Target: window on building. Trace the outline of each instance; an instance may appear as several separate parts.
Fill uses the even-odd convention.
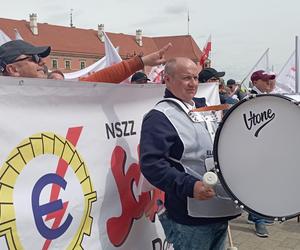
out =
[[[58,63],[57,59],[52,59],[52,69],[58,69]]]
[[[84,61],[80,61],[80,69],[84,69],[86,66],[86,62]]]
[[[71,68],[71,61],[69,60],[65,60],[65,69],[70,70]]]

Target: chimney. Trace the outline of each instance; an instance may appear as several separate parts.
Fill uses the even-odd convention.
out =
[[[100,24],[100,26],[98,23],[98,36],[101,42],[104,42],[104,33],[103,35],[104,29],[104,24]]]
[[[34,35],[38,35],[38,31],[37,20],[37,14],[33,13],[31,14],[30,15],[30,28],[32,32]]]
[[[142,37],[142,29],[137,29],[136,32],[136,40],[137,44],[141,47],[143,46]]]

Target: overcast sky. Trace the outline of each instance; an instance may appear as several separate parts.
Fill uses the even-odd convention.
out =
[[[53,0],[47,1],[33,0],[19,1],[6,1],[0,7],[0,17],[20,20],[24,19],[29,20],[29,13],[37,13],[39,22],[66,26],[70,25],[70,9],[73,9],[73,23],[76,27],[83,28],[97,29],[97,25],[103,23],[107,32],[124,33],[134,35],[137,28],[141,28],[145,36],[185,35],[188,31],[187,18],[188,8],[190,15],[190,33],[198,45],[202,49],[209,35],[212,34],[212,53],[213,67],[220,71],[226,71],[225,79],[231,78],[242,79],[249,71],[266,49],[270,47],[270,64],[274,66],[275,71],[279,71],[294,49],[295,45],[295,36],[300,34],[300,0],[294,0],[182,0],[86,0],[82,1],[74,0]]]

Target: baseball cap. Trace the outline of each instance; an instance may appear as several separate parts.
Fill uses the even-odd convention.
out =
[[[227,82],[227,86],[234,85],[236,84],[236,81],[233,79],[229,79]]]
[[[2,67],[2,71],[4,69],[6,65],[12,63],[21,55],[37,55],[40,57],[46,57],[50,54],[51,48],[50,46],[42,46],[38,47],[28,43],[22,40],[12,40],[0,46],[0,70]]]
[[[137,72],[133,74],[131,80],[131,82],[136,82],[141,80],[150,81],[145,73],[141,72]]]
[[[273,73],[262,70],[257,70],[259,71],[255,71],[251,76],[251,80],[252,82],[254,81],[261,80],[266,81],[275,79],[276,75]]]
[[[225,74],[225,72],[219,72],[217,71],[213,68],[207,68],[203,69],[200,73],[199,72],[198,79],[200,83],[204,83],[208,81],[209,79],[214,77],[219,78],[224,76]]]

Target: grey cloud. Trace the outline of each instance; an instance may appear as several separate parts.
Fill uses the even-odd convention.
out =
[[[188,9],[186,5],[187,4],[180,3],[176,3],[178,4],[172,4],[171,6],[171,4],[165,7],[164,9],[166,14],[170,14],[175,15],[185,13],[187,13],[187,9]]]

